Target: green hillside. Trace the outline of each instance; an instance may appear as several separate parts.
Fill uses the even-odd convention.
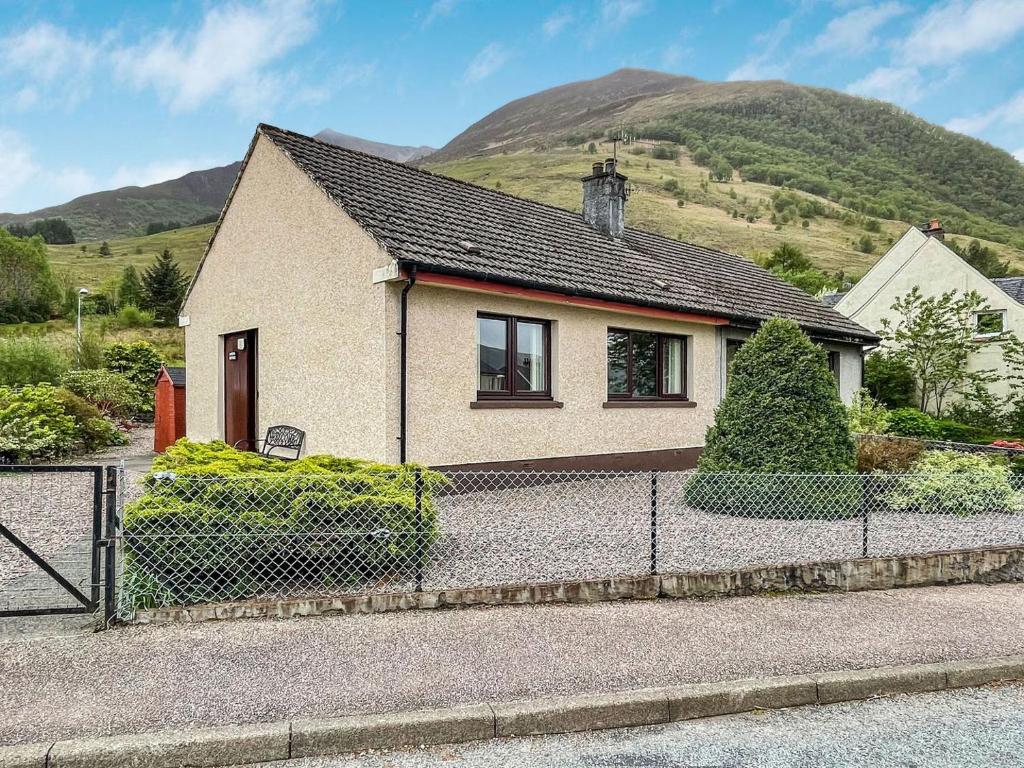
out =
[[[724,162],[739,178],[806,191],[847,209],[878,218],[914,223],[937,217],[952,231],[1024,248],[1024,167],[1006,151],[931,124],[890,104],[827,90],[777,81],[716,83],[628,68],[594,80],[560,86],[512,102],[481,119],[424,162],[457,172],[458,162],[492,157],[499,167],[509,155],[527,150],[543,154],[567,145],[578,146],[618,133],[682,147],[707,170]]]
[[[111,256],[99,255],[100,242],[93,242],[70,245],[47,245],[51,266],[56,275],[65,273],[71,277],[74,283],[92,289],[98,289],[105,280],[119,277],[124,267],[129,264],[135,265],[140,272],[150,265],[158,254],[169,248],[185,274],[192,276],[214,228],[213,223],[163,232],[149,236],[131,237],[108,240]]]

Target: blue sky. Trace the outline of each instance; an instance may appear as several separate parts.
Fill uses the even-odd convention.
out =
[[[851,0],[565,0],[521,2],[490,0],[214,0],[38,2],[0,2],[0,211],[27,211],[100,189],[155,182],[240,158],[259,120],[312,134],[326,127],[384,142],[440,146],[470,124],[509,100],[570,81],[600,76],[620,67],[647,67],[711,80],[780,78],[891,100],[931,121],[1002,146],[1024,162],[1024,0],[884,0],[876,3]]]

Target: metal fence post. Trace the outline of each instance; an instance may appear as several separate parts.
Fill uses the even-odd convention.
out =
[[[105,533],[104,540],[105,546],[104,575],[104,624],[109,627],[116,621],[116,572],[117,512],[117,468],[113,466],[106,466],[105,501]]]
[[[658,507],[658,475],[657,471],[652,471],[650,479],[650,575],[657,575],[658,569],[657,556],[658,538],[657,540]]]
[[[90,611],[98,610],[100,599],[101,571],[101,559],[103,519],[103,498],[104,486],[103,469],[98,466],[93,469],[93,506],[91,568],[91,585],[90,598],[91,604]]]
[[[869,513],[870,507],[873,501],[874,491],[870,474],[863,476],[864,483],[861,496],[862,520],[862,557],[867,558],[869,553]]]
[[[416,565],[415,592],[422,592],[425,551],[425,522],[423,512],[423,478],[421,469],[417,467],[414,471],[414,503],[416,519],[416,530],[415,551]]]

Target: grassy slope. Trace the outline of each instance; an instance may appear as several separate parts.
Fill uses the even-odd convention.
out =
[[[170,231],[148,236],[133,237],[108,240],[112,256],[102,257],[98,252],[100,244],[96,242],[70,245],[51,245],[47,248],[55,275],[65,271],[70,274],[74,282],[88,288],[97,288],[108,278],[119,277],[125,265],[132,264],[142,273],[165,248],[170,249],[186,275],[192,277],[213,230],[213,223]],[[82,253],[82,245],[86,246],[86,252]]]
[[[770,251],[784,241],[800,246],[818,266],[829,271],[844,270],[851,274],[862,275],[909,226],[907,222],[881,221],[881,233],[868,233],[876,244],[875,254],[863,254],[853,244],[866,232],[858,226],[842,224],[841,220],[819,217],[811,220],[807,230],[797,220],[777,231],[770,221],[770,198],[778,187],[741,181],[737,175],[731,183],[710,183],[707,192],[701,191],[700,182],[707,171],[693,163],[684,148],[678,160],[656,160],[647,155],[620,154],[621,168],[636,188],[627,205],[627,225],[750,257]],[[593,156],[578,148],[522,152],[471,158],[424,165],[431,170],[493,188],[500,181],[502,191],[576,210],[580,208],[581,189],[579,181],[595,159],[603,159],[613,147],[604,143]],[[1014,266],[1024,271],[1024,251],[982,240]],[[687,193],[686,207],[678,208],[675,197],[661,187],[668,179],[675,179]],[[760,199],[761,219],[748,224],[741,216]],[[741,218],[731,218],[732,208],[738,209]],[[822,202],[833,209],[840,207],[822,198]],[[736,191],[737,198],[729,197],[730,188]]]

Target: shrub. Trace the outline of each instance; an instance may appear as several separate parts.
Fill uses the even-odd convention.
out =
[[[62,353],[39,338],[31,337],[0,338],[0,386],[19,386],[37,384],[42,382],[57,383],[68,366],[67,360]]]
[[[19,389],[0,388],[0,463],[22,463],[34,460],[55,458],[66,455],[77,449],[92,450],[126,441],[123,435],[92,406],[71,392],[44,384]]]
[[[924,443],[917,439],[875,434],[865,434],[858,437],[857,470],[861,473],[886,472],[907,472],[924,451]]]
[[[729,388],[716,413],[715,424],[708,430],[705,449],[698,463],[698,472],[686,486],[687,503],[710,512],[761,517],[796,517],[841,516],[854,513],[859,497],[859,481],[838,479],[833,483],[821,483],[818,479],[774,476],[745,477],[737,473],[840,474],[852,471],[855,457],[846,410],[839,398],[823,349],[813,343],[792,320],[773,319],[765,323],[739,350],[731,367]]]
[[[104,369],[76,370],[65,373],[61,380],[62,387],[83,398],[97,408],[105,416],[128,419],[145,410],[146,403],[130,380],[123,374]]]
[[[998,436],[985,428],[968,425],[949,419],[939,419],[934,422],[938,433],[938,439],[951,442],[985,445],[991,444]]]
[[[739,350],[732,365],[728,391],[717,411],[714,425],[708,430],[705,449],[698,464],[701,471],[821,473],[847,472],[853,468],[854,448],[849,429],[846,410],[839,398],[824,350],[809,339],[793,321],[774,319],[766,322]]]
[[[875,399],[890,408],[903,408],[913,406],[915,401],[915,378],[910,367],[905,361],[889,352],[879,351],[868,356],[864,365],[864,385]]]
[[[848,409],[850,428],[854,433],[871,434],[884,434],[889,428],[889,414],[885,408],[873,400],[869,392],[865,389],[860,389],[855,394],[853,401]]]
[[[198,444],[182,439],[154,462],[154,471],[145,481],[146,493],[125,510],[125,544],[134,580],[146,584],[143,599],[191,602],[252,596],[283,587],[286,577],[354,584],[391,576],[403,579],[416,564],[418,520],[415,507],[413,467],[381,465],[367,461],[316,455],[293,462],[283,462],[236,451],[224,443]],[[435,538],[435,507],[431,495],[445,481],[440,474],[423,469],[422,509],[425,545]]]
[[[109,346],[104,350],[104,368],[122,374],[131,382],[143,404],[143,409],[140,413],[152,413],[154,404],[154,393],[156,378],[164,362],[153,345],[144,340],[130,343],[116,343]]]
[[[117,314],[114,322],[121,328],[145,328],[152,327],[155,323],[155,315],[151,312],[141,310],[134,305],[128,304],[121,308]]]
[[[938,439],[940,431],[939,426],[933,417],[914,408],[900,408],[889,411],[889,432],[895,435],[928,439]]]
[[[885,495],[885,500],[894,510],[930,514],[951,514],[959,516],[970,516],[988,513],[1012,513],[1022,509],[1021,501],[1010,480],[1010,471],[1004,462],[991,460],[983,455],[936,451],[926,453],[912,466],[912,474],[903,477],[896,488]]]

